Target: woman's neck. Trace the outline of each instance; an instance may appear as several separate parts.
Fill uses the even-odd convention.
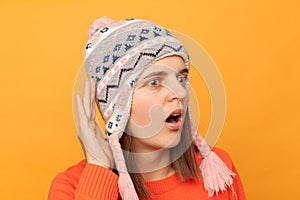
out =
[[[135,157],[136,164],[145,181],[147,181],[158,180],[169,176],[173,174],[174,174],[175,170],[171,167],[170,157],[170,153],[169,149],[162,149],[164,150],[159,150],[146,153],[138,153]]]
[[[170,165],[168,166],[167,166],[161,169],[154,171],[150,172],[142,173],[142,175],[145,181],[150,181],[159,180],[170,176],[174,174],[175,172],[175,171]]]

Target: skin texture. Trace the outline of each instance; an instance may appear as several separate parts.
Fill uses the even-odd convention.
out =
[[[165,123],[165,119],[176,109],[183,109],[183,114],[185,113],[188,101],[188,97],[185,85],[188,73],[185,64],[181,57],[177,56],[170,56],[159,60],[145,70],[142,74],[137,82],[137,86],[133,96],[130,119],[128,123],[128,133],[134,136],[134,143],[136,152],[144,153],[166,148],[170,148],[176,146],[180,139],[181,129],[175,131],[168,128]]]

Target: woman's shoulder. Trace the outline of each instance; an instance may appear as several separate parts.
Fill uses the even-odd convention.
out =
[[[86,164],[86,160],[81,160],[81,161],[69,167],[62,172],[59,173],[54,177],[54,181],[58,181],[60,182],[65,181],[74,182],[78,182],[79,179],[83,171]]]
[[[94,164],[90,164],[86,163],[86,160],[83,160],[68,168],[64,171],[56,175],[51,184],[48,200],[60,199],[69,200],[73,199],[76,195],[81,199],[90,199],[90,197],[96,195],[98,199],[118,199],[118,176],[109,169]],[[98,198],[98,194],[100,197]],[[101,193],[98,192],[101,191]]]
[[[84,160],[86,159],[82,160],[75,164],[69,167],[65,170],[65,173],[73,174],[80,173],[82,172],[86,164],[86,160]]]

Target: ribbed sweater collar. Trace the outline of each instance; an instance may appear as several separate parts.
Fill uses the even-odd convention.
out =
[[[183,184],[182,183],[176,173],[168,177],[158,180],[150,181],[146,181],[145,184],[149,190],[150,190],[152,194],[162,194],[173,190],[181,184]]]

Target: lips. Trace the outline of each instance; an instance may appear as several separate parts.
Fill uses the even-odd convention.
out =
[[[174,111],[170,113],[170,115],[166,118],[165,122],[167,127],[168,128],[173,131],[176,131],[180,129],[182,122],[182,116],[183,112],[182,109],[175,109]]]

